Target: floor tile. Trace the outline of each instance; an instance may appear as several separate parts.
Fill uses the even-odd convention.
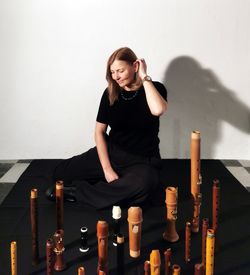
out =
[[[240,163],[245,167],[250,167],[250,160],[239,160]]]
[[[227,168],[242,185],[246,187],[250,187],[250,175],[247,170],[243,167],[232,167],[228,166],[225,168]]]
[[[5,182],[16,183],[19,178],[24,171],[26,170],[29,165],[29,163],[15,163],[0,179],[0,182],[4,183]]]
[[[234,167],[242,166],[242,164],[237,160],[221,160],[223,164],[227,167],[228,166],[236,166]]]

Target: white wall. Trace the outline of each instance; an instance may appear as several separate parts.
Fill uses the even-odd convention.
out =
[[[155,79],[165,83],[169,92],[169,111],[161,119],[161,127],[160,131],[162,156],[166,158],[189,158],[190,134],[192,130],[200,130],[202,137],[202,158],[239,159],[250,159],[250,98],[249,94],[250,80],[249,74],[250,60],[250,1],[217,0],[153,0],[105,0],[1,0],[0,6],[0,159],[53,158],[62,158],[83,152],[94,145],[93,134],[97,109],[101,95],[106,86],[105,69],[107,58],[118,47],[129,46],[141,57],[145,58],[148,64],[148,73]]]

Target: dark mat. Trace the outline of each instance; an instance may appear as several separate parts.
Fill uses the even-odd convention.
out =
[[[56,219],[55,204],[46,200],[44,196],[45,189],[51,184],[49,177],[58,160],[36,160],[31,163],[0,207],[0,274],[10,274],[10,242],[14,240],[17,242],[18,268],[18,274],[46,274],[45,244],[47,239],[52,236],[56,228]],[[164,167],[161,174],[162,184],[160,190],[153,195],[153,203],[146,205],[143,209],[142,240],[141,245],[141,255],[138,259],[134,259],[129,256],[128,240],[127,209],[122,209],[121,231],[125,236],[125,274],[143,274],[143,262],[148,259],[152,249],[159,249],[162,256],[162,274],[164,274],[164,265],[163,252],[171,246],[173,254],[172,263],[181,265],[181,274],[194,274],[194,264],[201,262],[201,233],[192,234],[191,241],[191,263],[185,264],[184,260],[184,248],[185,224],[192,214],[192,204],[190,200],[190,160],[164,160]],[[250,274],[250,260],[249,256],[250,238],[250,196],[243,186],[233,177],[219,160],[202,160],[201,166],[202,170],[202,191],[203,199],[201,209],[201,219],[206,217],[211,220],[212,210],[211,206],[212,188],[212,183],[215,178],[220,179],[221,193],[221,203],[218,234],[219,244],[219,249],[215,256],[215,274],[222,275],[235,274],[239,275]],[[67,264],[67,269],[59,274],[76,275],[78,266],[84,266],[88,275],[96,274],[97,258],[96,224],[98,220],[106,220],[110,226],[109,257],[109,275],[116,274],[116,251],[111,241],[112,231],[112,209],[99,211],[81,204],[73,204],[65,203],[64,221],[65,225],[65,250],[64,257]],[[178,186],[178,217],[176,225],[180,240],[174,244],[163,241],[162,237],[166,224],[165,218],[166,210],[164,202],[166,186]],[[32,268],[31,261],[31,236],[29,202],[30,190],[37,187],[39,191],[39,209],[39,244],[40,262],[38,266]],[[90,250],[86,253],[79,253],[80,237],[80,229],[83,225],[89,228],[89,239]]]

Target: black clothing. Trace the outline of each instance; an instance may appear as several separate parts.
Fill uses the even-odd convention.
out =
[[[134,154],[148,157],[153,156],[159,156],[159,140],[158,136],[159,128],[159,117],[152,115],[147,103],[144,87],[143,86],[137,91],[127,91],[123,90],[118,99],[112,106],[110,106],[107,88],[104,92],[102,96],[97,117],[97,121],[109,125],[111,129],[109,133],[110,142],[119,146],[124,150]],[[153,82],[156,88],[163,98],[167,100],[167,92],[163,84],[159,82]],[[123,98],[129,99],[127,101]]]
[[[126,206],[139,205],[145,201],[149,196],[150,192],[158,186],[159,182],[159,169],[161,166],[161,161],[159,151],[159,140],[158,136],[159,128],[159,117],[153,116],[150,112],[146,99],[144,88],[142,86],[138,91],[130,92],[123,91],[118,100],[111,107],[108,100],[107,90],[103,93],[96,121],[107,124],[112,128],[108,136],[106,136],[109,158],[113,169],[118,174],[119,178],[111,183],[107,183],[98,155],[96,146],[82,154],[62,161],[56,168],[54,174],[54,180],[62,180],[67,183],[72,182],[77,188],[76,197],[78,201],[85,203],[99,209],[105,208],[114,205]],[[167,98],[167,92],[164,86],[158,82],[153,82],[156,88],[165,99]],[[127,96],[128,100],[124,99]]]

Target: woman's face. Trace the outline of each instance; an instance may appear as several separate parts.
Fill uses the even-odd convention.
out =
[[[115,80],[121,88],[129,89],[129,88],[134,81],[135,81],[136,65],[136,64],[131,65],[125,61],[117,60],[116,60],[111,64],[110,69],[111,75],[113,80]]]

